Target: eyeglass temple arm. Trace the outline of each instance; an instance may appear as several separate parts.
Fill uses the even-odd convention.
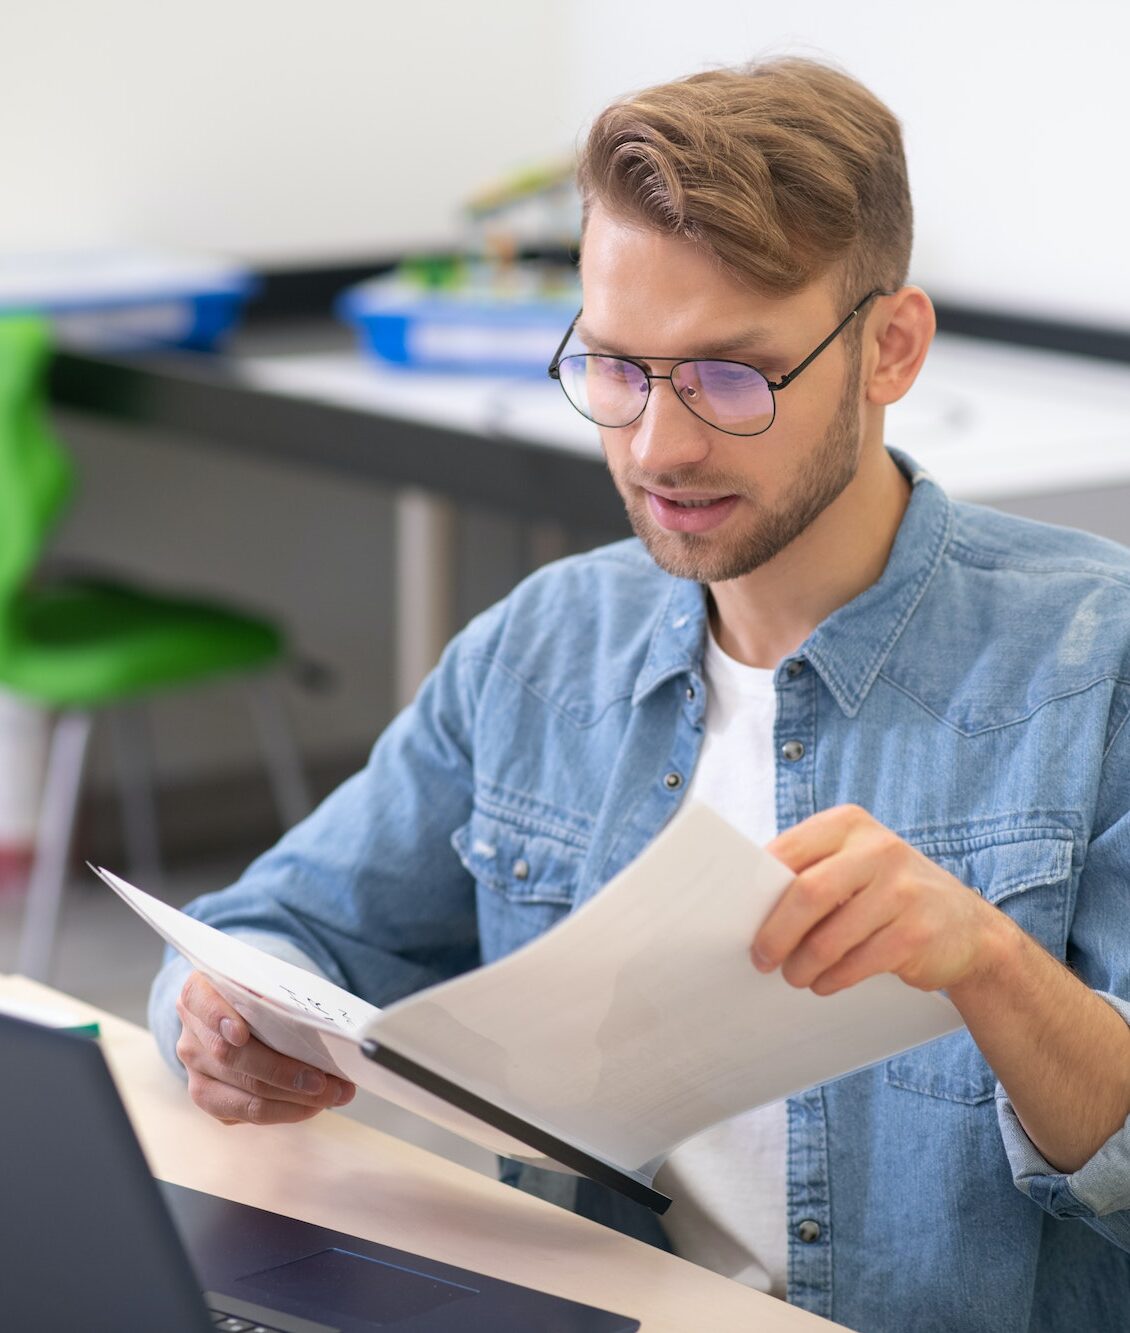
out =
[[[559,363],[564,349],[573,333],[576,324],[582,312],[580,308],[573,318],[564,336],[558,346],[547,369],[548,376],[559,380]]]
[[[792,382],[825,350],[858,315],[864,306],[876,296],[895,294],[881,289],[875,289],[867,294],[848,314],[840,323],[800,364],[776,381],[767,381],[769,389],[775,392],[786,387]]]

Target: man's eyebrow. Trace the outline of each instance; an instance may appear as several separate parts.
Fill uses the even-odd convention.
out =
[[[698,344],[693,348],[683,351],[680,358],[660,357],[646,349],[641,351],[628,350],[606,342],[596,336],[587,328],[582,320],[578,320],[575,326],[575,333],[590,350],[605,354],[629,357],[635,359],[694,359],[731,358],[740,353],[750,355],[765,351],[779,335],[775,331],[760,325],[750,326],[726,338]]]

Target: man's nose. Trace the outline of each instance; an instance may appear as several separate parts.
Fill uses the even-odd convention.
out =
[[[651,393],[643,413],[632,428],[631,454],[639,467],[654,475],[703,462],[710,452],[712,429],[678,400],[677,392],[669,380],[657,379],[652,382]]]

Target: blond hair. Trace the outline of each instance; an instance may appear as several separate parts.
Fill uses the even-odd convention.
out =
[[[894,290],[905,282],[912,240],[912,212],[899,122],[881,101],[846,73],[808,59],[786,58],[735,68],[714,70],[651,88],[610,105],[595,121],[583,148],[578,173],[586,220],[596,203],[618,218],[699,243],[740,280],[771,296],[787,296],[839,266],[844,300],[856,301],[873,288]]]

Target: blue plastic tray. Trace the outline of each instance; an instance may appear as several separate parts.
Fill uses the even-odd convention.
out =
[[[0,259],[0,314],[33,311],[50,317],[59,337],[71,344],[116,348],[159,346],[209,350],[237,323],[246,302],[258,284],[248,270],[212,261],[119,252]]]
[[[339,316],[354,327],[364,349],[385,364],[405,370],[458,373],[542,376],[578,306],[579,298],[570,292],[559,299],[518,300],[462,299],[442,294],[413,297],[391,290],[388,284],[379,279],[348,290],[339,298],[336,308]]]

